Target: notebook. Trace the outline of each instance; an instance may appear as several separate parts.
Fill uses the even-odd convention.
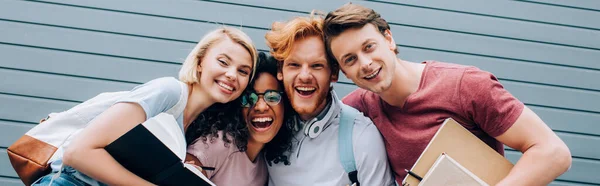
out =
[[[186,142],[182,130],[172,115],[164,113],[158,115],[135,127],[105,147],[105,150],[118,162],[131,172],[148,181],[158,185],[175,186],[184,186],[188,185],[201,186],[213,186],[215,185],[198,170],[194,166],[184,163],[186,151]]]
[[[447,186],[489,186],[489,185],[453,159],[449,155],[442,153],[437,159],[430,169],[425,175],[419,184],[419,186],[440,186],[442,185]]]
[[[495,185],[509,173],[513,166],[513,164],[454,120],[451,117],[445,120],[423,152],[411,169],[412,172],[422,177],[428,172],[442,152],[450,156],[461,165],[489,185]],[[419,184],[419,180],[407,173],[401,185],[410,186],[415,186]]]

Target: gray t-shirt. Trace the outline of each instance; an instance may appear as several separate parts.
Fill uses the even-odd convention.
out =
[[[349,185],[350,181],[347,174],[340,163],[338,145],[339,115],[341,111],[340,104],[344,104],[337,97],[336,93],[331,91],[332,98],[330,104],[320,115],[325,115],[325,112],[334,112],[330,118],[322,118],[328,121],[323,130],[316,138],[311,138],[305,135],[302,129],[295,134],[293,141],[292,152],[288,157],[291,164],[287,165],[281,163],[268,165],[270,186],[291,186],[296,185],[300,186],[311,185],[315,186],[320,185],[326,186],[339,185]],[[363,116],[357,116],[354,121],[353,136],[352,135],[353,143],[354,155],[358,173],[358,181],[363,185],[375,185],[380,186],[395,185],[388,162],[385,148],[383,140],[379,132],[370,119]]]
[[[141,85],[137,86],[117,100],[114,104],[123,102],[136,103],[142,107],[148,119],[168,110],[175,106],[180,99],[182,94],[188,92],[187,86],[182,86],[182,82],[172,77],[164,77],[162,78],[158,78]],[[51,167],[53,172],[58,172],[62,167],[68,170],[74,171],[73,176],[93,186],[98,186],[103,184],[68,166],[62,166],[63,164],[62,157],[64,152],[64,148],[68,148],[68,146],[59,148],[56,153],[58,160],[52,162]],[[183,114],[175,119],[183,131]],[[95,108],[95,110],[107,110],[112,104],[110,105],[106,105],[106,108]],[[87,118],[86,122],[90,122],[95,116]],[[100,114],[100,111],[96,116]]]
[[[239,185],[252,186],[264,186],[267,180],[267,175],[268,175],[265,161],[261,152],[257,157],[254,162],[250,161],[250,160],[245,152],[241,152],[233,142],[228,144],[226,146],[221,136],[224,134],[220,130],[219,136],[211,140],[204,141],[196,140],[192,145],[188,146],[187,152],[199,159],[203,166],[214,167],[214,171],[206,170],[207,176],[213,183],[219,186]]]

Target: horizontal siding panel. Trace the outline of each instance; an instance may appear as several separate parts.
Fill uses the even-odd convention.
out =
[[[150,1],[154,3],[144,1],[136,2],[134,6],[123,6],[123,1],[77,1],[77,3],[98,5],[101,8],[111,8],[121,11],[136,11],[157,16],[143,15],[135,13],[128,13],[60,5],[48,4],[36,2],[14,1],[0,9],[6,9],[0,13],[0,18],[18,21],[47,24],[52,25],[102,31],[168,39],[186,42],[196,43],[207,31],[212,30],[222,25],[223,21],[213,20],[217,18],[232,18],[229,16],[217,16],[224,7],[220,6],[206,6],[209,5],[220,5],[215,3],[187,1],[179,1],[175,2],[163,1]],[[26,9],[37,12],[35,14],[24,14],[19,10]],[[230,19],[228,23],[241,24],[244,26],[249,25],[244,22],[236,21]],[[188,3],[196,4],[201,3],[197,6],[187,5]],[[203,11],[197,11],[200,6]],[[261,32],[261,42],[264,34]],[[183,3],[185,5],[174,7]],[[228,6],[232,9],[236,6]],[[161,8],[163,7],[170,7],[169,9]],[[244,13],[241,9],[238,13]],[[255,17],[246,15],[243,17]],[[188,11],[183,13],[182,9]]]
[[[397,26],[392,26],[392,30],[396,33],[395,38],[399,44],[409,46],[431,48],[483,55],[498,56],[548,63],[589,68],[600,69],[600,64],[593,63],[593,59],[600,57],[600,51],[535,43],[523,41],[511,40],[451,32],[442,31],[418,28],[407,26]],[[172,16],[169,14],[176,14],[176,16],[182,16],[186,19],[222,20],[230,24],[241,25],[260,26],[268,25],[274,20],[270,19],[251,19],[256,21],[243,21],[242,18],[231,16],[219,16],[219,14],[201,14],[204,16],[192,16],[198,13],[191,2],[177,3],[172,6],[186,6],[193,7],[187,12],[183,9],[182,13],[174,13],[162,9],[152,8],[161,5],[160,3],[154,4],[144,3],[144,7],[136,6],[119,6],[122,7],[137,7],[130,11],[152,11],[149,13],[160,13],[164,16]],[[297,14],[290,14],[282,11],[274,12],[270,10],[243,7],[244,13],[248,14],[248,11],[252,11],[251,15],[271,15],[271,17],[281,17],[286,20]],[[114,12],[103,21],[98,21],[100,25],[108,20],[122,20],[119,22],[133,22],[127,21],[131,16],[118,16]],[[85,5],[90,4],[104,8],[116,8],[117,5],[103,2],[80,2]],[[579,38],[600,38],[600,37],[592,37],[594,33],[597,35],[600,32],[574,34],[568,31],[569,34]],[[265,31],[261,31],[260,34],[249,33],[255,41],[262,41]],[[146,25],[152,25],[157,28],[157,24],[146,24],[150,21],[137,21],[135,25],[142,24],[141,30],[147,30],[142,28]],[[260,49],[267,49],[262,42],[256,42]],[[184,25],[175,26],[171,23],[176,28],[188,28]],[[107,19],[114,16],[124,18],[122,19]],[[595,39],[584,39],[592,43],[600,43],[592,41]],[[186,40],[193,41],[199,36],[196,36]],[[107,26],[109,30],[115,30],[114,26]],[[229,5],[230,8],[242,8],[238,6]],[[461,41],[461,45],[453,45],[457,41]],[[280,16],[272,16],[272,14],[284,14]],[[171,22],[181,22],[178,19]],[[536,35],[548,35],[546,34],[538,34],[535,32]],[[194,2],[197,3],[208,3],[206,2]],[[552,37],[555,38],[566,38],[564,37]],[[70,22],[77,22],[76,19]],[[156,37],[165,37],[163,36],[153,36]],[[127,8],[128,11],[133,8]],[[136,29],[128,29],[131,31]],[[586,35],[590,37],[582,37]]]
[[[600,1],[592,0],[581,0],[577,1],[569,0],[525,0],[523,1],[534,2],[555,5],[573,7],[586,9],[600,11]]]
[[[112,92],[117,91],[130,90],[138,84],[91,79],[39,73],[12,70],[0,69],[0,76],[4,77],[4,81],[0,81],[0,93],[6,93],[38,97],[66,100],[80,102],[89,99],[98,94],[104,92]]]
[[[587,68],[600,69],[600,63],[596,63],[594,60],[600,58],[600,51],[596,50],[582,49],[522,41],[512,40],[467,34],[442,31],[418,28],[405,26],[391,25],[394,39],[396,43],[402,46],[409,46],[471,54],[526,60],[537,62]]]
[[[556,24],[600,30],[600,22],[596,21],[590,21],[589,18],[600,17],[600,12],[565,8],[561,7],[514,1],[490,1],[466,0],[444,1],[434,1],[384,0],[378,0],[378,1],[433,8],[438,9],[476,14],[480,14],[515,19]]]
[[[589,184],[581,183],[574,181],[559,181],[555,180],[548,185],[551,186],[597,186],[597,184]]]
[[[577,134],[564,133],[560,132],[556,132],[559,137],[564,141],[571,151],[572,156],[577,157],[587,158],[594,159],[600,161],[600,149],[596,148],[590,148],[600,144],[600,136],[592,136]]]
[[[0,148],[6,148],[16,141],[17,140],[24,134],[36,125],[32,124],[19,122],[4,121],[0,120],[0,132]]]
[[[182,62],[193,47],[192,43],[177,42],[155,39],[103,33],[69,29],[54,27],[3,21],[0,22],[0,38],[0,42],[23,45],[43,47],[92,53],[143,59],[171,62]],[[167,48],[170,50],[161,50]]]
[[[0,175],[4,176],[13,177],[18,177],[18,176],[12,167],[12,166],[8,158],[8,155],[6,149],[2,148],[0,148]]]
[[[0,103],[3,103],[0,107],[0,119],[7,120],[28,122],[29,123],[36,123],[40,121],[40,119],[45,118],[49,113],[54,112],[60,112],[68,109],[76,105],[76,102],[72,102],[29,97],[19,96],[14,95],[0,94]]]
[[[99,55],[93,55],[75,52],[69,52],[57,50],[52,50],[29,47],[0,44],[0,56],[3,56],[3,60],[0,64],[0,68],[20,69],[25,70],[86,77],[123,81],[139,83],[144,83],[157,77],[170,76],[177,77],[181,65],[177,64],[148,61],[115,57]]]
[[[517,20],[452,12],[436,10],[433,9],[373,2],[360,1],[355,3],[357,3],[371,8],[378,12],[388,23],[395,24],[409,25],[436,29],[440,29],[488,35],[495,37],[503,37],[521,39],[540,42],[600,49],[600,31],[561,26],[521,21]],[[541,30],[545,34],[540,34]]]
[[[598,127],[598,123],[600,123],[600,114],[589,113],[569,110],[536,106],[529,105],[528,107],[530,108],[543,119],[546,124],[550,127],[555,130],[563,131],[567,131],[579,133],[596,135],[600,134],[600,127]]]
[[[0,177],[0,185],[5,186],[23,186],[24,184],[22,183],[20,179],[16,178],[6,178]]]
[[[600,137],[596,135],[595,136],[579,134],[567,133],[559,131],[555,131],[556,134],[569,148],[573,157],[589,159],[594,159],[600,161],[600,151],[595,148],[590,148],[590,146],[594,146],[596,144],[600,144]],[[507,146],[505,146],[505,149],[510,150],[517,151]]]
[[[164,28],[181,28],[181,26],[186,24],[190,25],[197,21],[219,24],[223,23],[264,28],[270,28],[273,18],[285,18],[304,15],[300,13],[275,10],[232,5],[220,3],[201,1],[168,1],[149,0],[145,1],[56,1],[59,3],[64,3],[80,7],[74,7],[61,5],[31,2],[13,2],[7,5],[14,8],[0,8],[0,10],[5,9],[9,12],[0,13],[0,17],[4,17],[8,19],[27,21],[86,28],[129,33],[144,32],[150,35],[158,31],[164,32]],[[163,29],[157,30],[139,30],[138,25],[148,25],[149,24],[159,24],[153,27],[164,27]],[[178,34],[182,31],[177,29],[177,32],[167,33],[160,33],[171,36],[167,38],[178,38],[184,40],[185,37]],[[35,15],[29,15],[23,14],[18,11],[19,7],[21,9],[25,8],[37,11]],[[118,24],[118,23],[129,22],[135,19],[140,21],[133,25]],[[77,19],[73,19],[71,15],[82,15]],[[143,15],[150,15],[155,18],[149,19]],[[115,20],[117,24],[113,23],[114,18],[122,18],[122,20]],[[37,15],[46,15],[51,17],[43,17]],[[94,8],[101,8],[102,10],[92,9]],[[200,7],[203,11],[197,11]],[[87,18],[93,20],[88,22]],[[145,14],[140,16],[138,13]],[[169,7],[168,9],[162,7]]]
[[[600,113],[600,98],[600,92],[594,91],[577,90],[573,89],[564,88],[547,86],[507,81],[501,81],[505,88],[513,95],[524,103],[547,106],[580,110],[589,111],[597,113]]]
[[[600,161],[596,160],[589,160],[585,159],[573,158],[572,162],[572,166],[569,171],[565,173],[557,178],[558,180],[573,181],[582,182],[592,184],[600,184],[600,177],[598,176],[600,173]],[[511,151],[506,151],[505,155],[507,159],[514,163],[523,155],[519,152]]]
[[[20,29],[13,29],[4,36],[4,41],[20,44],[37,46],[50,47],[68,50],[73,50],[117,56],[122,55],[126,57],[139,58],[144,57],[142,53],[156,53],[155,50],[167,54],[171,53],[170,57],[165,56],[160,60],[181,61],[186,56],[188,51],[183,51],[179,42],[174,42],[162,41],[166,43],[164,44],[148,47],[148,43],[137,37],[126,36],[60,28],[51,27],[0,21],[0,26],[4,23],[16,27],[23,27]],[[530,78],[519,78],[519,80],[528,81],[543,81],[540,83],[557,84],[565,86],[570,86],[597,89],[600,83],[596,81],[580,81],[583,79],[597,77],[600,71],[583,69],[570,71],[570,68],[553,66],[548,67],[531,64],[526,68],[520,68],[523,70],[529,71],[529,73],[517,73],[517,76],[525,76]],[[503,64],[503,68],[512,68],[505,71],[500,77],[508,77],[513,76],[513,71],[520,64],[516,64],[512,66]],[[554,72],[564,74],[572,73],[573,75],[566,78],[561,78],[552,74],[543,72],[549,72],[548,69],[555,69]],[[89,44],[99,42],[110,43],[123,47],[117,48],[107,46]],[[499,60],[494,58],[486,58],[489,60],[488,65],[490,69],[495,67],[490,63]],[[126,47],[139,49],[138,51],[128,52],[121,50]],[[261,35],[264,31],[253,29],[245,29],[248,30],[254,30],[254,36]],[[59,40],[63,39],[72,40],[67,44],[60,44]],[[459,54],[466,58],[475,58],[482,59],[481,57]],[[75,32],[82,36],[75,36],[69,32]],[[432,53],[432,51],[424,50],[420,51],[425,52]],[[95,37],[99,34],[107,37]],[[188,44],[187,48],[191,48],[193,44]],[[177,52],[181,57],[175,57]],[[36,27],[37,31],[29,27]],[[27,32],[36,32],[32,34],[27,34]],[[24,39],[15,39],[20,36]],[[37,35],[37,37],[29,37],[32,35]],[[138,55],[132,55],[132,53],[138,53]],[[123,42],[124,39],[129,42]],[[546,74],[541,76],[537,74]],[[88,40],[93,39],[93,41]]]

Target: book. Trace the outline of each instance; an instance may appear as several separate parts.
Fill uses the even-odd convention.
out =
[[[135,127],[105,147],[105,149],[114,159],[131,172],[148,181],[157,185],[178,186],[192,185],[199,186],[215,186],[212,182],[197,169],[192,165],[184,163],[187,145],[182,130],[172,115],[164,113],[158,115]]]
[[[490,186],[482,180],[467,169],[461,165],[448,155],[444,153],[442,153],[435,162],[420,182],[418,186],[438,186],[442,185],[447,186]]]
[[[422,176],[428,172],[442,152],[450,156],[457,162],[489,185],[494,185],[507,176],[513,166],[513,164],[461,125],[451,118],[447,118],[433,137],[413,166],[410,171],[415,174]],[[405,186],[415,186],[419,184],[419,180],[408,174],[401,183]]]

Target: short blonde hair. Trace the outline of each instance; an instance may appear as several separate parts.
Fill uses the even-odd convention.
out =
[[[208,33],[203,37],[189,54],[185,60],[179,72],[179,80],[185,83],[190,84],[199,83],[197,67],[201,62],[207,51],[213,44],[224,39],[227,37],[234,42],[239,44],[245,48],[249,53],[253,61],[252,72],[250,75],[250,82],[255,74],[256,65],[258,56],[257,51],[252,41],[249,36],[240,30],[235,28],[229,27],[222,27]]]
[[[318,36],[319,38],[323,38],[323,20],[322,16],[318,16],[314,10],[309,17],[297,17],[290,20],[286,22],[274,22],[272,25],[272,29],[265,36],[267,41],[267,45],[271,48],[270,52],[273,57],[279,61],[282,61],[290,55],[292,47],[296,40],[312,36]]]

